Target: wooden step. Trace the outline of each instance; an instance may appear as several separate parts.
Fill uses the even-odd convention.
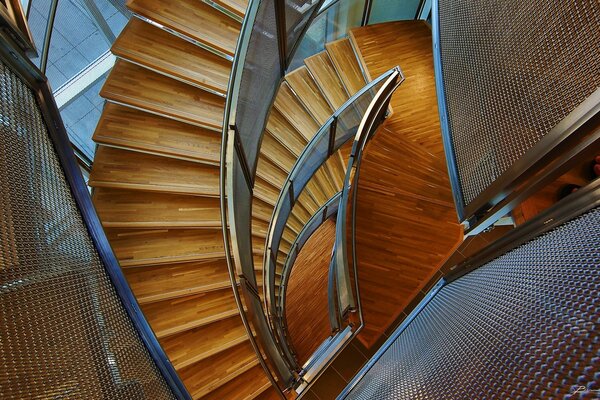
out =
[[[302,103],[319,125],[323,125],[327,120],[333,114],[334,110],[327,101],[325,97],[320,90],[307,68],[303,66],[286,75],[285,80]]]
[[[275,205],[279,195],[279,190],[261,177],[257,176],[255,180],[254,193],[254,197],[255,197],[273,206]]]
[[[265,157],[280,168],[288,175],[297,159],[297,157],[292,153],[278,140],[267,130],[263,136],[263,137],[260,149],[261,155]]]
[[[223,289],[231,288],[231,283],[229,277],[226,260],[219,260],[171,264],[138,268],[124,268],[123,272],[139,303],[143,305],[155,302]]]
[[[168,300],[145,305],[142,305],[142,309],[152,328],[158,338],[162,338],[231,317],[238,315],[239,313],[231,287],[221,290],[173,299]]]
[[[222,52],[233,57],[241,24],[213,7],[199,0],[180,0],[172,2],[167,2],[160,0],[129,0],[127,4],[129,9],[134,12],[158,23],[203,45]]]
[[[96,152],[92,170],[88,184],[93,187],[103,187],[127,189],[217,197],[219,196],[219,167],[203,165],[197,163],[124,150],[103,146],[99,146]]]
[[[227,384],[232,380],[257,365],[259,361],[249,341],[240,344],[183,369],[178,372],[192,398],[197,399],[218,388]]]
[[[274,104],[275,108],[285,117],[290,124],[294,126],[307,142],[315,135],[320,128],[320,126],[312,117],[308,111],[296,96],[290,88],[288,84],[284,81],[281,85],[275,99]]]
[[[268,182],[273,186],[279,190],[281,190],[285,182],[287,177],[287,173],[271,161],[261,152],[258,158],[257,168],[256,172],[257,176]]]
[[[266,130],[293,154],[294,154],[296,158],[300,155],[307,143],[307,141],[285,118],[275,107],[272,107],[267,123]]]
[[[365,86],[366,82],[361,69],[357,60],[356,55],[348,38],[344,38],[333,42],[327,43],[325,46],[330,58],[347,90],[350,96],[354,95],[358,91]]]
[[[225,101],[223,97],[173,79],[126,61],[118,59],[99,94],[107,100],[183,122],[219,131],[221,128]]]
[[[219,165],[221,140],[218,132],[180,122],[131,108],[112,103],[106,103],[93,137],[93,141],[100,144],[169,157],[213,165]]]
[[[212,1],[221,7],[240,17],[244,17],[248,4],[248,0],[208,0]]]
[[[311,213],[310,213],[302,206],[301,201],[297,201],[295,205],[294,205],[290,214],[297,218],[300,223],[301,226],[304,226],[311,216]]]
[[[122,267],[134,267],[206,260],[219,260],[225,257],[222,233],[221,229],[166,229],[140,230],[116,228],[111,228],[106,230],[109,241]]]
[[[255,399],[260,400],[280,400],[280,396],[277,391],[273,386],[270,386],[270,387],[256,397],[255,398]]]
[[[226,94],[231,67],[231,62],[162,29],[137,18],[132,18],[114,43],[111,49],[112,53],[119,57],[166,75],[186,83],[213,91],[222,95]]]
[[[257,218],[268,223],[271,219],[273,210],[273,206],[263,201],[256,197],[254,197],[252,207],[252,217]]]
[[[103,188],[97,188],[93,194],[94,204],[104,227],[109,228],[179,228],[183,227],[196,228],[216,228],[221,226],[220,203],[219,199],[205,197],[134,191],[121,189]]]
[[[348,93],[335,68],[326,50],[304,60],[305,65],[311,73],[314,79],[331,106],[335,110],[339,109],[349,98]]]
[[[208,325],[192,329],[176,335],[169,336],[159,340],[174,367],[179,370],[235,346],[248,340],[246,332],[239,316],[234,316]]]
[[[266,375],[261,365],[258,365],[247,371],[228,383],[209,393],[201,399],[212,400],[250,400],[255,398],[272,386]]]

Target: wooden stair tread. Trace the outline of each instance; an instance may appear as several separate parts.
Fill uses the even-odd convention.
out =
[[[219,197],[219,167],[203,165],[197,163],[103,146],[99,146],[96,152],[93,166],[88,184],[93,187],[109,187],[161,192]]]
[[[162,29],[136,18],[131,19],[112,46],[111,51],[115,55],[193,85],[209,89],[225,95],[227,88],[231,67],[231,62]]]
[[[206,395],[206,396],[201,399],[212,400],[250,400],[255,398],[272,386],[260,364],[256,366],[240,375],[226,385],[222,386]]]
[[[216,130],[221,130],[225,99],[221,96],[217,95],[160,74],[122,59],[118,59],[99,94],[107,100],[143,110],[172,119]]]
[[[305,65],[311,73],[314,79],[331,106],[336,110],[340,108],[349,98],[348,93],[335,68],[326,50],[304,60]]]
[[[219,165],[221,139],[217,132],[177,121],[109,102],[105,106],[95,131],[93,139],[96,143],[164,156],[213,165]]]
[[[287,119],[289,123],[297,129],[307,142],[316,134],[320,127],[320,126],[311,116],[300,101],[292,91],[287,83],[284,81],[281,85],[275,99],[274,104],[275,108]]]
[[[142,310],[147,319],[158,338],[162,338],[237,315],[239,312],[231,288],[227,288],[221,290],[204,293],[142,305]]]
[[[278,198],[279,194],[279,190],[259,176],[257,176],[255,180],[254,193],[254,197],[258,198],[263,201],[270,205],[274,206]]]
[[[128,0],[127,7],[134,12],[158,23],[204,45],[222,52],[233,57],[241,24],[213,7],[201,1],[195,0],[180,0],[173,2],[167,2],[159,0]]]
[[[260,150],[261,151],[261,155],[265,157],[280,168],[288,175],[297,159],[297,157],[293,154],[273,136],[270,132],[266,131],[263,137]]]
[[[94,204],[104,227],[111,228],[174,228],[179,227],[202,228],[216,228],[221,226],[220,203],[219,198],[213,198],[154,192],[147,192],[142,194],[138,191],[108,188],[96,188],[93,194]]]
[[[197,399],[226,384],[238,376],[257,365],[259,361],[249,341],[242,343],[181,370],[178,372],[193,399]]]
[[[346,38],[325,44],[326,49],[335,68],[339,71],[339,75],[344,84],[349,95],[352,96],[362,88],[366,83],[361,69],[357,60],[356,55],[348,38]]]
[[[293,154],[297,157],[300,155],[307,143],[307,141],[285,118],[275,107],[272,107],[267,123],[266,130]]]
[[[181,262],[223,259],[225,257],[222,233],[221,229],[166,229],[140,230],[116,228],[111,228],[106,230],[109,241],[122,267],[134,267],[165,264]]]
[[[248,340],[247,334],[239,316],[235,316],[212,323],[208,325],[192,329],[176,335],[169,336],[159,340],[175,369],[179,370],[235,346]]]
[[[254,197],[252,207],[252,217],[260,219],[264,221],[269,222],[271,218],[273,210],[273,206],[263,201],[256,197]]]
[[[322,125],[330,118],[334,111],[322,93],[319,87],[315,82],[308,70],[304,65],[291,72],[285,78],[290,87],[294,92],[320,126]]]
[[[193,262],[144,267],[140,268],[124,268],[123,272],[139,303],[143,305],[149,303],[182,297],[231,287],[226,261],[221,260]]]
[[[244,17],[248,4],[248,0],[211,0],[215,3],[229,11],[240,17]]]
[[[263,153],[260,153],[258,159],[257,168],[256,172],[258,176],[268,182],[279,190],[281,190],[284,184],[287,177],[287,173],[280,168],[267,158],[265,157]]]
[[[261,393],[256,397],[255,398],[259,400],[280,400],[280,397],[276,389],[272,386],[271,386]]]

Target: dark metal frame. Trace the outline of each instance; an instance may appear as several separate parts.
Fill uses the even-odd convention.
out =
[[[414,319],[439,291],[442,287],[456,280],[500,256],[545,233],[571,220],[600,205],[600,178],[596,180],[574,193],[566,197],[550,208],[524,224],[516,228],[504,236],[457,265],[453,267],[453,272],[436,283],[426,296],[409,315],[362,369],[356,375],[336,399],[343,400],[381,357]]]
[[[541,170],[545,164],[552,161],[551,154],[570,138],[569,137],[600,111],[600,88],[598,89],[552,129],[521,158],[514,163],[472,201],[465,205],[460,182],[449,123],[449,117],[444,89],[443,66],[441,58],[439,0],[433,0],[432,7],[432,20],[434,64],[437,96],[442,135],[448,170],[458,217],[461,222],[468,222],[470,226],[477,225],[477,231],[467,227],[469,235],[480,231],[502,217],[497,210],[500,209],[505,213],[511,210],[516,204],[512,199],[516,196],[523,198],[523,194],[518,192],[524,189],[520,187],[527,179]],[[548,179],[547,175],[537,179]]]
[[[124,276],[105,234],[84,181],[57,107],[47,80],[40,70],[11,42],[8,36],[1,33],[0,57],[32,90],[40,107],[45,124],[76,204],[100,258],[113,285],[117,295],[121,301],[135,329],[157,367],[171,390],[178,399],[192,399],[163,350],[150,326],[144,316]]]

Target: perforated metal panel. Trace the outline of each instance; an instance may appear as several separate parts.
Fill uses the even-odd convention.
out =
[[[454,399],[519,399],[598,398],[600,386],[600,341],[598,337],[600,316],[600,209],[596,208],[494,260],[442,288],[399,336],[350,393],[347,399]]]
[[[0,66],[0,367],[0,398],[5,399],[167,399],[174,398],[139,338],[120,301],[97,254],[71,194],[34,97],[32,93],[3,62]]]
[[[529,1],[514,0],[506,1],[439,0],[439,27],[442,68],[452,142],[465,204],[467,205],[513,164],[520,159],[554,127],[596,90],[600,85],[600,3],[596,0],[577,0],[561,1],[551,0]]]

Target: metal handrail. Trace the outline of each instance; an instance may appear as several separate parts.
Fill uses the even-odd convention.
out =
[[[268,323],[258,293],[250,241],[251,221],[250,223],[252,193],[256,171],[256,163],[246,157],[256,158],[256,154],[247,154],[236,126],[236,114],[239,102],[243,73],[246,67],[248,51],[255,25],[262,22],[256,19],[261,7],[273,7],[276,14],[276,40],[280,43],[287,40],[286,33],[286,14],[282,8],[288,5],[265,0],[251,0],[246,11],[236,49],[229,81],[223,121],[220,174],[220,194],[221,216],[226,258],[235,299],[243,323],[251,343],[260,363],[273,386],[277,388],[279,396],[284,399],[283,389],[288,389],[296,379],[294,366],[278,347]],[[247,309],[247,315],[238,290],[238,278]],[[322,0],[314,4],[312,12],[317,12]],[[263,129],[257,129],[261,136],[267,120],[259,122]],[[270,82],[275,88],[279,82]],[[284,45],[279,51],[287,51]],[[265,100],[272,103],[274,97]],[[281,68],[281,74],[285,73],[285,68]],[[263,137],[257,137],[258,144]],[[251,65],[247,68],[256,68]]]
[[[366,85],[345,102],[321,127],[302,152],[287,177],[273,211],[273,216],[269,224],[267,235],[263,268],[263,286],[266,310],[271,315],[275,315],[274,310],[276,306],[274,288],[276,257],[283,232],[283,228],[300,193],[317,170],[324,163],[315,163],[311,160],[313,152],[318,145],[322,144],[324,139],[330,134],[328,144],[332,143],[332,134],[335,139],[337,121],[340,116],[356,104],[359,99],[378,85],[383,83],[395,70],[391,69]],[[330,147],[328,157],[341,147],[347,141],[353,137],[349,132],[347,139],[336,141]],[[293,184],[299,182],[300,190],[294,190],[291,196],[290,188]],[[284,206],[288,211],[284,212]]]
[[[337,213],[338,205],[341,194],[341,190],[333,196],[313,214],[296,237],[292,244],[290,253],[288,254],[284,263],[280,288],[279,288],[277,313],[276,317],[279,321],[279,326],[277,330],[280,336],[280,342],[287,346],[289,353],[295,354],[293,347],[288,339],[288,329],[287,320],[283,311],[285,307],[287,284],[289,280],[294,263],[298,254],[311,236],[323,223]]]
[[[335,259],[338,311],[342,317],[350,309],[358,309],[360,325],[363,326],[363,317],[360,305],[360,296],[358,284],[358,273],[356,253],[355,232],[356,208],[358,180],[360,175],[360,166],[364,149],[385,116],[393,93],[405,79],[399,67],[396,67],[371,103],[355,137],[348,163],[336,224],[336,232]],[[349,201],[352,201],[351,230],[352,245],[351,250],[351,258],[354,274],[356,297],[355,302],[350,282],[347,241],[347,214]],[[351,198],[349,192],[353,188]]]
[[[175,396],[179,399],[192,399],[165,353],[144,315],[124,275],[117,259],[109,243],[93,204],[88,190],[82,175],[47,79],[44,75],[14,43],[9,35],[2,31],[0,35],[0,59],[10,67],[31,89],[35,96],[40,108],[46,127],[76,204],[95,248],[114,288],[132,324],[160,373]]]

